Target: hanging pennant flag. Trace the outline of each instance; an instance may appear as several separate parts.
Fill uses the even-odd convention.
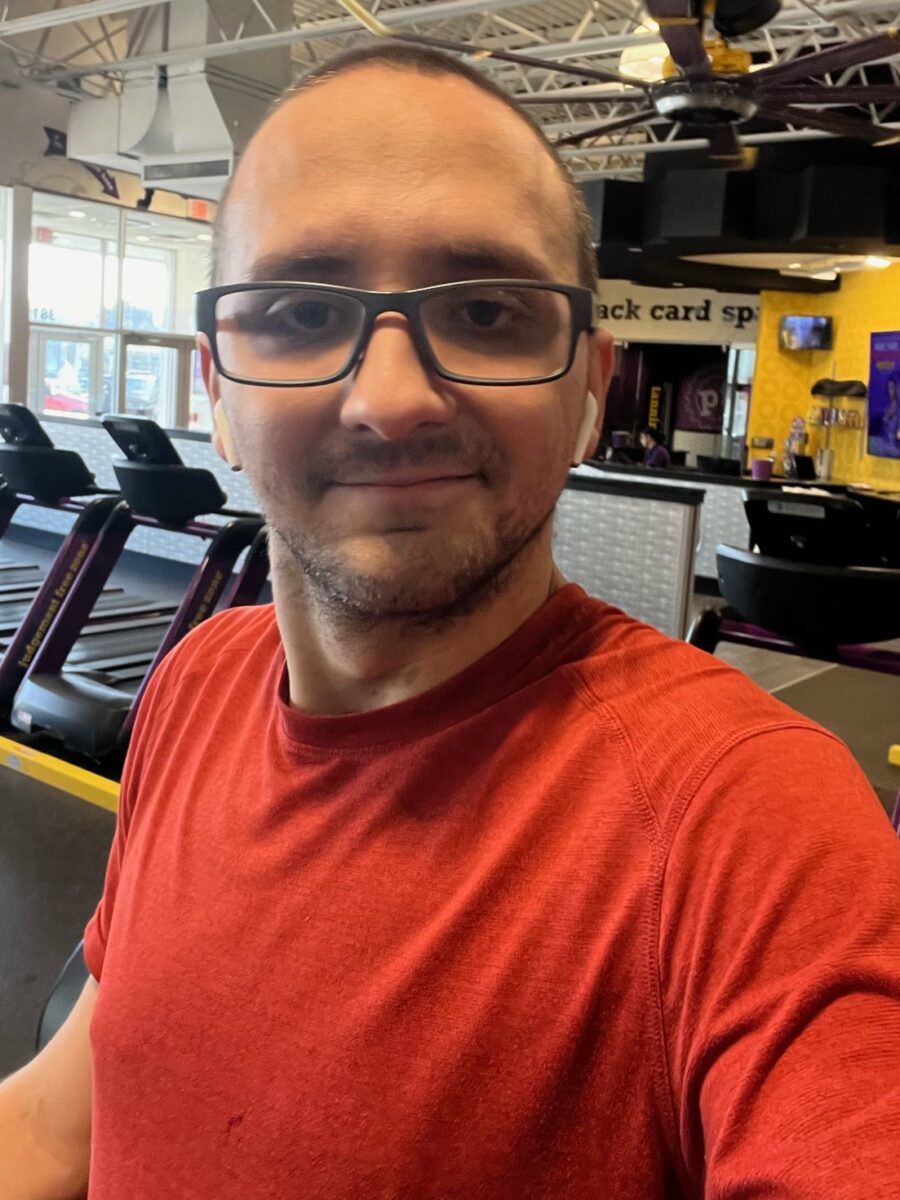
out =
[[[48,139],[48,144],[43,156],[66,156],[67,152],[67,137],[66,132],[48,127],[43,127]]]

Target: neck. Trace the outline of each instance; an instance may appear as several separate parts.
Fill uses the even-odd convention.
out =
[[[275,609],[286,656],[291,707],[314,715],[336,715],[364,712],[401,702],[429,690],[464,670],[516,631],[566,581],[551,560],[549,529],[506,568],[500,585],[478,608],[429,628],[424,622],[389,620],[350,626],[317,602],[305,579],[296,579],[299,568],[276,553],[273,557],[272,574]]]

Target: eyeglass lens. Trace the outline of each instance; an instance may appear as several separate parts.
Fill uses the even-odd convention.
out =
[[[546,289],[475,285],[430,294],[420,305],[421,324],[435,361],[450,374],[508,382],[547,378],[566,368],[571,340],[571,311],[568,295]],[[363,302],[356,297],[309,288],[266,288],[223,294],[216,303],[217,346],[224,371],[239,378],[264,382],[306,382],[341,374],[356,353],[367,313]]]

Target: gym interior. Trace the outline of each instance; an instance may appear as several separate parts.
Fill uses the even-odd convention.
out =
[[[660,6],[648,2],[389,0],[375,6],[382,36],[433,38],[471,58],[528,109],[570,168],[591,214],[599,270],[598,319],[616,340],[616,363],[597,455],[573,470],[558,507],[553,541],[560,569],[590,593],[667,633],[720,657],[845,741],[895,822],[900,774],[900,45],[889,23],[898,10],[872,0],[846,5],[719,3],[724,31],[709,20],[697,60],[660,32]],[[100,896],[117,812],[118,782],[141,695],[158,664],[190,629],[226,607],[270,602],[265,525],[249,483],[216,454],[196,343],[194,294],[208,285],[216,207],[247,142],[280,92],[306,69],[373,38],[357,4],[235,0],[11,1],[0,14],[0,477],[0,1078],[23,1065],[58,1027],[85,976],[78,943]],[[670,453],[665,469],[645,467],[641,431],[652,426]]]

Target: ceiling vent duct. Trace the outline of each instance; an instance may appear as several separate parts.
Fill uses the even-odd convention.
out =
[[[204,61],[199,51],[208,40],[214,40],[211,9],[204,0],[181,0],[171,5],[167,22],[160,24],[159,51],[198,47],[198,58],[163,70],[153,67],[125,74],[121,95],[100,99],[91,99],[73,103],[68,128],[68,152],[71,157],[103,166],[140,174],[144,185],[211,199],[218,198],[232,172],[235,161],[282,89],[290,82],[290,47],[232,57],[233,70]],[[216,29],[221,29],[232,7],[245,15],[246,5],[235,0],[223,0],[215,5]],[[285,0],[285,20],[290,21],[290,0]]]

